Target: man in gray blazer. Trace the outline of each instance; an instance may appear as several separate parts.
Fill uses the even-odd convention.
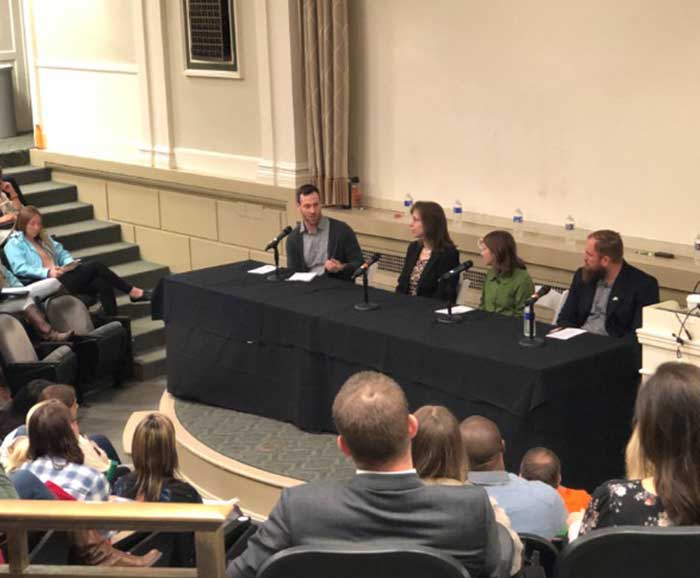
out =
[[[453,486],[423,485],[412,464],[411,441],[418,429],[418,421],[410,414],[404,393],[394,380],[377,372],[361,372],[352,377],[343,385],[333,403],[333,417],[339,433],[337,441],[340,450],[354,461],[357,468],[356,475],[351,480],[312,483],[285,489],[268,519],[250,540],[245,551],[228,566],[228,577],[254,578],[261,565],[275,553],[290,547],[303,545],[326,546],[330,545],[351,547],[358,544],[399,547],[423,546],[439,549],[454,556],[463,563],[473,578],[499,576],[501,561],[501,549],[492,507],[485,491],[477,486]]]

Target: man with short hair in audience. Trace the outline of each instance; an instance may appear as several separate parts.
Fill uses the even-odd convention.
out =
[[[521,462],[520,471],[520,476],[526,480],[543,482],[556,489],[563,501],[569,513],[578,512],[587,508],[591,498],[590,494],[584,490],[573,489],[565,487],[561,484],[561,463],[557,455],[546,447],[535,447],[527,451]]]
[[[511,520],[513,529],[519,533],[531,533],[550,540],[566,531],[567,512],[561,497],[553,488],[539,481],[528,481],[506,471],[504,463],[505,444],[497,425],[493,422],[481,416],[472,416],[462,421],[460,428],[464,449],[470,462],[469,482],[485,489],[491,497],[495,498]]]
[[[333,416],[339,434],[337,440],[339,449],[356,463],[356,475],[348,481],[315,482],[284,489],[279,500],[268,519],[248,542],[246,550],[230,564],[226,574],[231,577],[254,578],[262,564],[275,553],[293,546],[356,546],[362,543],[372,547],[408,548],[418,546],[430,547],[448,552],[459,560],[474,578],[498,575],[501,553],[496,524],[488,496],[482,489],[474,486],[444,486],[423,484],[413,467],[411,445],[419,424],[409,412],[406,398],[400,386],[390,378],[377,372],[362,372],[353,376],[343,385],[333,403]]]
[[[287,267],[294,272],[312,272],[342,279],[349,280],[353,273],[363,262],[363,256],[356,236],[352,228],[342,221],[324,216],[322,212],[322,205],[318,188],[311,184],[301,185],[296,192],[296,200],[301,219],[300,225],[291,232],[286,241]]]
[[[596,334],[623,337],[634,333],[642,324],[642,308],[659,302],[659,287],[656,279],[626,262],[623,257],[624,253],[623,242],[619,233],[609,230],[598,230],[588,236],[584,253],[584,265],[576,271],[569,290],[569,294],[556,323],[563,327],[577,327]]]

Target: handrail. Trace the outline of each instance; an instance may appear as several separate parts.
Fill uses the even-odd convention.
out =
[[[14,500],[0,500],[0,531],[7,533],[9,564],[0,566],[0,576],[20,577],[29,576],[36,577],[67,578],[75,576],[90,578],[115,578],[119,577],[140,578],[170,577],[177,578],[223,578],[225,574],[225,559],[223,526],[233,507],[232,503],[214,504],[189,504],[122,502],[89,502]],[[27,530],[77,530],[82,529],[101,529],[169,532],[195,532],[197,569],[155,568],[127,568],[91,566],[51,566],[30,564],[27,540]]]

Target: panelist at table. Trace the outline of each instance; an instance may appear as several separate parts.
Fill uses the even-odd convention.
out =
[[[659,288],[657,280],[652,276],[634,267],[625,261],[623,257],[624,251],[623,242],[618,232],[607,230],[600,230],[589,234],[586,244],[584,255],[584,266],[576,271],[570,289],[569,295],[557,321],[558,325],[568,327],[579,327],[592,333],[617,337],[623,337],[632,333],[642,325],[642,308],[659,302]]]
[[[412,205],[411,214],[410,229],[415,239],[408,247],[403,267],[395,292],[417,296],[437,298],[444,300],[452,300],[456,297],[458,277],[441,282],[440,277],[459,265],[459,253],[448,232],[446,216],[442,207],[437,203],[430,201],[418,201]]]
[[[323,216],[319,191],[314,184],[304,184],[296,192],[296,199],[301,218],[300,225],[290,233],[286,241],[287,268],[295,272],[312,272],[350,281],[351,274],[363,263],[363,256],[356,235],[350,226],[339,220]]]
[[[480,307],[487,311],[512,316],[521,316],[527,300],[534,292],[534,285],[523,261],[518,257],[515,240],[509,232],[497,230],[486,235],[478,244],[481,255],[485,265],[490,268],[486,276],[482,292]]]

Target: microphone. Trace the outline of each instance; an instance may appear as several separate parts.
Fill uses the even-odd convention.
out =
[[[457,275],[458,275],[467,270],[471,268],[474,264],[472,260],[468,260],[463,263],[447,272],[440,277],[440,281],[446,281]]]
[[[362,264],[362,265],[355,270],[351,277],[351,280],[354,280],[361,275],[382,257],[380,253],[374,253],[370,259]]]
[[[526,302],[525,305],[526,307],[534,305],[539,299],[551,291],[551,287],[546,285],[542,285],[540,289],[533,294]]]
[[[291,226],[288,226],[283,229],[281,233],[271,240],[265,248],[264,250],[266,251],[277,246],[279,242],[291,233],[293,229]]]

